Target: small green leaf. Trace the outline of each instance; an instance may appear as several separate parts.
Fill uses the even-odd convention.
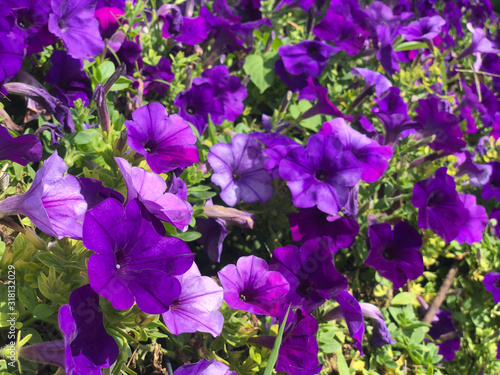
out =
[[[246,57],[245,62],[243,68],[246,74],[250,75],[250,79],[255,85],[259,90],[262,94],[266,89],[270,87],[274,80],[276,75],[274,69],[274,64],[278,57],[277,52],[271,51],[262,56],[258,55],[250,55]]]
[[[34,313],[33,314],[36,319],[43,319],[49,317],[54,314],[54,310],[49,305],[45,304],[40,304],[34,309]]]
[[[340,348],[337,352],[337,362],[338,370],[340,375],[350,375],[350,372],[346,361],[342,352],[342,348]]]
[[[186,242],[190,242],[194,241],[198,239],[202,236],[201,233],[194,231],[188,231],[190,232],[179,233],[175,236],[178,238]]]
[[[391,304],[394,305],[407,305],[411,303],[416,299],[416,295],[412,293],[407,292],[403,292],[398,294],[392,299]]]
[[[422,48],[428,48],[428,46],[426,43],[413,41],[414,42],[404,42],[394,47],[394,50],[397,51],[407,51]]]

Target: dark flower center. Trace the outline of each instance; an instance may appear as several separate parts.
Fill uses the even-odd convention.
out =
[[[244,293],[242,291],[239,295],[239,299],[244,302],[247,300],[247,299]]]
[[[323,170],[318,170],[315,175],[315,178],[320,181],[326,181],[328,174]]]
[[[431,192],[428,199],[428,206],[433,206],[438,204],[443,200],[444,196],[444,195],[441,191],[437,190],[435,190]]]
[[[309,45],[307,49],[307,55],[310,57],[315,58],[319,50],[318,46],[317,46],[313,44],[311,45]]]
[[[384,249],[383,253],[382,254],[383,258],[387,260],[393,260],[394,258],[393,254],[391,253],[393,252],[389,250],[391,249]]]
[[[233,170],[232,175],[234,181],[239,181],[241,178],[241,176],[239,172],[238,171],[234,171]]]
[[[24,29],[28,29],[29,27],[33,25],[32,16],[30,12],[26,9],[22,9],[18,11],[17,16],[17,24],[20,28]]]
[[[148,141],[144,146],[144,150],[149,153],[153,151],[155,147],[155,146],[154,142],[150,141]]]
[[[301,296],[302,297],[306,297],[311,294],[314,290],[314,286],[311,281],[307,280],[303,280],[305,281],[302,281],[297,289],[297,294]]]
[[[500,278],[499,278],[495,281],[494,285],[496,288],[500,288]]]
[[[189,106],[186,108],[186,112],[191,115],[193,115],[195,112],[195,108],[193,106]]]

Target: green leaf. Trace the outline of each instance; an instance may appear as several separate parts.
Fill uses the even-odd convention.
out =
[[[411,303],[416,299],[416,295],[412,293],[406,292],[402,292],[397,295],[392,299],[391,304],[394,305],[407,305]]]
[[[110,89],[110,91],[118,91],[123,90],[129,87],[133,81],[127,78],[122,76],[123,77],[119,77],[118,79],[113,85]]]
[[[420,344],[423,340],[425,337],[425,333],[427,330],[427,329],[422,327],[422,328],[415,329],[411,335],[410,339],[410,343],[413,344]]]
[[[421,48],[428,48],[428,46],[426,43],[413,41],[411,42],[404,42],[394,47],[394,50],[397,51],[405,51],[417,49]]]
[[[290,304],[287,310],[287,312],[280,327],[271,353],[266,367],[265,370],[264,375],[271,375],[272,373],[277,360],[282,339],[287,320],[291,308],[291,304]]]
[[[350,372],[346,361],[342,352],[342,348],[340,348],[337,352],[337,361],[338,371],[340,375],[350,375]]]
[[[106,61],[100,65],[99,68],[101,76],[100,79],[101,79],[100,83],[103,83],[114,73],[115,69],[115,65],[110,61]]]
[[[45,304],[39,304],[34,310],[34,318],[39,319],[43,319],[51,316],[52,314],[53,316],[54,310],[49,305]]]
[[[191,231],[183,233],[179,233],[175,236],[178,238],[186,242],[190,242],[194,241],[198,239],[202,236],[201,233],[194,231]]]
[[[255,85],[259,90],[262,94],[266,89],[270,87],[274,80],[276,75],[274,69],[274,64],[278,57],[277,53],[273,51],[270,51],[263,55],[265,56],[255,55],[250,55],[246,57],[245,62],[243,68],[246,74],[250,75],[250,79]]]

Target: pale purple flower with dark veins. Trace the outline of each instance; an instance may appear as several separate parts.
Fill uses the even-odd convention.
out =
[[[10,160],[24,166],[31,162],[37,162],[41,159],[43,151],[42,145],[39,139],[34,134],[27,134],[13,137],[5,127],[0,126],[0,160]]]
[[[278,52],[282,59],[284,66],[288,73],[295,75],[305,74],[307,77],[318,78],[321,74],[328,63],[330,57],[337,53],[339,49],[318,41],[306,40],[294,45],[286,45],[279,47]]]
[[[468,219],[463,226],[455,239],[456,239],[458,243],[465,243],[469,244],[481,242],[483,237],[483,233],[488,223],[488,218],[484,207],[476,204],[476,196],[469,194],[459,194],[460,199],[463,203],[465,208],[469,211],[469,215]]]
[[[449,242],[456,238],[459,232],[467,221],[469,217],[469,212],[460,199],[456,189],[454,180],[451,176],[447,174],[447,167],[442,167],[435,171],[435,177],[430,177],[417,183],[413,188],[412,205],[419,208],[418,215],[418,226],[423,229],[430,229],[437,234]]]
[[[351,246],[359,232],[359,225],[354,217],[343,217],[336,215],[329,215],[321,211],[315,207],[302,209],[298,212],[289,216],[292,237],[294,241],[301,242],[318,237],[327,236],[332,238],[335,246],[339,248],[347,248]]]
[[[467,23],[467,27],[472,34],[472,41],[470,46],[463,50],[461,54],[457,58],[458,60],[462,59],[467,56],[477,52],[484,53],[492,53],[496,54],[500,53],[499,49],[494,48],[493,43],[484,35],[486,35],[485,31],[479,28],[475,28],[471,23]]]
[[[369,249],[369,253],[364,264],[371,266],[383,276],[393,282],[394,289],[398,289],[404,286],[408,279],[415,280],[423,274],[424,268],[423,257],[419,250],[422,245],[422,239],[418,232],[406,222],[400,221],[391,230],[391,225],[387,223],[377,224],[371,225],[368,230],[368,237],[367,244]]]
[[[135,151],[145,156],[146,160],[152,171],[158,174],[167,172],[179,168],[185,168],[199,161],[199,156],[197,147],[195,146],[196,138],[188,123],[179,116],[173,113],[169,116],[164,106],[159,103],[150,103],[145,106],[139,108],[134,111],[132,115],[133,121],[125,121],[125,125],[127,129],[127,141],[130,147]]]
[[[69,174],[63,175],[67,170],[67,166],[56,150],[45,162],[42,168],[37,171],[32,185],[26,193],[7,198],[0,202],[0,215],[6,215],[19,214],[27,216],[39,229],[48,234],[60,238],[67,237],[78,239],[82,239],[82,225],[87,208],[87,204],[81,193],[80,185],[77,178]]]
[[[365,68],[359,68],[355,67],[351,69],[351,73],[358,76],[362,77],[366,82],[366,86],[370,87],[371,86],[375,86],[375,91],[376,95],[380,98],[392,85],[389,79],[382,74]]]
[[[107,333],[103,324],[103,314],[99,310],[99,297],[88,284],[73,291],[69,299],[69,303],[60,307],[58,317],[59,327],[64,336],[64,341],[49,342],[26,346],[19,349],[19,356],[34,361],[58,365],[66,374],[73,375],[79,374],[94,375],[102,374],[102,369],[109,368],[117,360],[119,353],[119,348],[112,336]]]
[[[308,314],[304,315],[300,308],[295,311],[290,310],[286,323],[276,365],[276,370],[291,375],[311,375],[320,373],[322,367],[318,360],[318,344],[315,336],[318,330],[318,324],[314,316]],[[276,337],[272,336],[257,336],[249,339],[248,341],[265,347],[272,350]],[[281,324],[283,324],[286,308],[282,313],[280,318]]]
[[[319,307],[328,299],[332,299],[339,293],[347,288],[347,279],[338,272],[333,262],[333,254],[339,250],[334,247],[332,239],[328,237],[321,237],[306,241],[300,248],[292,245],[278,248],[274,250],[270,263],[270,269],[281,273],[290,284],[290,290],[286,298],[286,303],[291,302],[293,307],[299,308],[309,313]]]
[[[341,141],[346,151],[351,151],[360,163],[362,170],[362,174],[361,179],[366,182],[373,182],[377,180],[381,177],[388,167],[390,158],[392,157],[393,151],[390,146],[382,146],[375,141],[370,139],[365,135],[360,133],[352,128],[341,118],[337,118],[324,123],[318,134],[323,134],[328,136],[332,136]]]
[[[49,30],[58,37],[62,39],[65,45],[69,55],[76,59],[82,58],[86,59],[90,59],[100,54],[105,46],[99,31],[99,22],[94,17],[97,0],[51,0],[52,12],[49,16]]]
[[[205,359],[198,361],[200,362],[187,364],[180,367],[174,372],[174,375],[231,375],[237,375],[237,372],[233,371],[230,371],[229,367],[223,363],[218,361],[215,359],[208,361]]]
[[[223,108],[223,112],[213,111],[211,113],[211,118],[214,124],[218,125],[222,124],[224,120],[235,121],[239,115],[243,112],[244,108],[243,100],[247,97],[247,91],[237,76],[230,75],[227,67],[223,65],[217,65],[210,69],[204,70],[200,78],[195,78],[193,81],[193,85],[200,85],[204,83],[209,83],[213,90],[215,99],[220,101]]]
[[[266,261],[254,255],[239,258],[236,266],[231,264],[226,266],[218,272],[218,276],[224,290],[224,299],[232,309],[237,309],[249,312],[255,314],[262,314],[277,317],[284,307],[284,298],[290,290],[290,285],[281,273],[274,271],[270,271]]]
[[[491,271],[484,276],[483,282],[486,290],[492,293],[493,299],[495,304],[500,302],[500,273]]]
[[[124,159],[116,157],[114,158],[125,180],[127,187],[127,202],[138,199],[143,214],[146,219],[152,222],[159,233],[164,234],[165,230],[163,226],[159,221],[168,222],[177,228],[182,231],[186,230],[191,220],[193,211],[192,207],[187,201],[182,199],[177,195],[167,192],[167,188],[165,180],[155,173],[147,172],[141,168],[137,167],[131,167],[129,163]]]
[[[190,269],[185,273],[176,277],[181,286],[181,293],[171,304],[169,310],[162,315],[165,323],[170,332],[176,335],[184,333],[205,332],[212,334],[214,337],[220,335],[223,326],[224,320],[222,313],[217,310],[222,306],[223,298],[223,289],[213,280],[209,277],[201,275],[199,270],[194,262]]]
[[[83,69],[83,61],[79,59],[75,59],[68,55],[65,51],[59,50],[54,50],[50,58],[52,65],[49,71],[45,77],[46,82],[55,87],[57,97],[65,106],[73,107],[76,100],[81,99],[85,105],[88,105],[89,100],[92,96],[91,82],[87,74]]]
[[[171,304],[181,293],[181,283],[174,277],[187,272],[193,263],[194,255],[183,241],[174,237],[165,238],[157,233],[151,223],[142,217],[139,202],[135,199],[127,203],[125,209],[116,199],[107,199],[86,213],[83,231],[83,242],[85,247],[96,252],[90,257],[87,268],[90,284],[97,293],[110,301],[114,308],[122,310],[132,307],[135,301],[140,309],[149,314],[160,314],[166,312]]]
[[[445,105],[440,98],[432,95],[425,99],[418,100],[419,107],[416,108],[417,115],[414,119],[417,123],[416,129],[421,136],[428,137],[432,135],[436,135],[435,140],[429,144],[429,147],[436,151],[441,150],[452,153],[457,152],[461,152],[465,146],[466,142],[462,139],[463,135],[459,123],[459,119],[454,115],[446,110]]]
[[[322,211],[332,215],[337,214],[347,202],[349,193],[349,187],[353,186],[360,180],[362,172],[361,165],[351,151],[344,150],[342,142],[334,137],[319,134],[315,134],[310,137],[306,148],[296,147],[290,150],[280,163],[279,170],[280,176],[285,180],[292,193],[292,200],[296,207],[307,208],[316,206]]]
[[[219,143],[211,147],[208,154],[207,159],[214,171],[214,173],[211,178],[212,182],[221,187],[220,197],[230,206],[235,206],[241,199],[246,203],[253,203],[259,201],[263,203],[270,199],[273,193],[273,189],[270,183],[273,179],[266,171],[264,167],[264,156],[261,150],[261,146],[255,138],[247,134],[237,134],[231,140],[231,144]]]
[[[473,155],[468,151],[463,152],[465,153],[456,154],[457,159],[459,164],[457,168],[456,176],[459,177],[465,174],[469,175],[469,182],[471,186],[475,187],[479,187],[484,185],[488,182],[492,172],[492,166],[487,164],[477,164],[473,162],[474,155]]]
[[[500,201],[500,162],[494,161],[487,164],[492,167],[492,171],[488,181],[483,187],[482,193],[482,197],[487,200],[493,198],[493,197]]]
[[[436,15],[431,17],[422,17],[404,27],[400,31],[401,35],[408,41],[428,40],[432,40],[441,33],[443,27],[447,22],[441,17]]]

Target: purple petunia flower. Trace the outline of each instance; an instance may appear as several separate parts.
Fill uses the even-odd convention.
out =
[[[477,164],[473,162],[474,155],[472,155],[468,150],[463,153],[454,155],[457,157],[459,165],[458,164],[456,176],[458,177],[467,174],[469,178],[470,185],[474,187],[479,187],[485,185],[488,181],[491,175],[492,171],[492,166],[487,164]]]
[[[176,335],[184,333],[201,332],[206,332],[216,336],[220,335],[224,321],[223,315],[218,310],[222,304],[223,300],[223,289],[213,280],[206,276],[201,276],[200,271],[194,262],[190,269],[185,273],[176,277],[181,286],[181,292],[179,296],[173,300],[168,311],[162,314],[165,324],[170,332]]]
[[[42,145],[39,139],[34,134],[29,134],[21,135],[17,137],[13,137],[5,127],[0,126],[0,160],[10,160],[24,166],[31,162],[37,162],[41,159],[43,151]]]
[[[228,265],[218,272],[219,279],[224,289],[224,299],[232,309],[238,309],[255,314],[262,314],[277,317],[283,309],[283,298],[289,291],[290,285],[280,272],[270,271],[266,260],[253,256],[239,257],[236,265]]]
[[[394,344],[396,341],[392,339],[384,318],[382,314],[379,309],[375,306],[371,304],[367,303],[360,303],[359,305],[364,316],[373,319],[373,323],[372,342],[376,347],[381,347],[387,344]]]
[[[346,291],[342,291],[337,295],[334,298],[339,304],[340,309],[348,327],[349,332],[354,341],[354,347],[359,350],[361,356],[363,352],[362,344],[364,331],[365,327],[363,315],[360,304],[358,302],[350,293]]]
[[[400,31],[401,35],[408,41],[428,40],[432,40],[441,33],[443,27],[447,22],[441,17],[436,15],[431,17],[422,17],[415,21],[404,27]]]
[[[317,237],[327,236],[332,238],[335,246],[339,248],[347,248],[351,246],[359,232],[359,225],[355,219],[351,217],[343,217],[336,215],[329,215],[321,211],[315,207],[302,209],[297,213],[289,216],[292,237],[294,241],[301,242]]]
[[[167,172],[179,168],[185,168],[199,161],[199,156],[197,148],[194,144],[196,141],[196,137],[187,122],[179,116],[175,114],[169,116],[164,106],[159,103],[150,103],[147,105],[139,108],[134,111],[132,115],[133,121],[125,121],[125,125],[127,129],[127,141],[130,147],[135,151],[145,156],[146,160],[152,171],[158,174]]]
[[[226,204],[234,207],[241,199],[246,203],[253,203],[259,201],[263,203],[270,199],[273,193],[273,188],[269,183],[274,179],[266,172],[264,166],[264,156],[261,150],[261,146],[255,138],[246,134],[237,134],[231,140],[231,144],[219,143],[211,147],[208,154],[207,159],[214,171],[211,181],[222,188],[220,195]]]
[[[205,359],[203,359],[198,362],[184,365],[178,368],[174,373],[174,375],[194,375],[192,374],[201,375],[237,375],[237,372],[233,371],[230,371],[229,367],[223,363],[218,361],[215,359],[208,361]]]
[[[435,340],[439,339],[446,334],[455,332],[455,326],[452,317],[451,311],[439,310],[439,308],[431,323],[431,327],[427,333],[430,336]],[[455,353],[460,347],[460,336],[435,343],[439,346],[438,354],[443,355],[443,360],[448,361],[452,361],[455,357]]]
[[[158,234],[151,223],[143,218],[137,199],[128,202],[125,208],[115,199],[107,199],[87,212],[83,229],[83,243],[88,249],[97,252],[90,257],[87,268],[90,284],[97,293],[109,300],[115,309],[129,309],[136,301],[139,308],[149,314],[158,314],[166,312],[172,302],[180,296],[181,284],[174,276],[187,272],[193,263],[194,255],[183,241],[173,237],[165,238]]]
[[[53,13],[50,14],[48,23],[50,32],[63,40],[69,55],[76,59],[82,58],[87,59],[93,58],[101,53],[105,46],[99,32],[99,22],[94,17],[97,0],[51,0],[51,4]]]
[[[406,222],[400,221],[391,230],[391,225],[387,223],[371,225],[368,230],[368,242],[369,254],[364,263],[370,266],[377,270],[382,276],[393,282],[394,289],[398,289],[402,287],[406,284],[407,279],[414,280],[423,274],[424,268],[423,257],[419,250],[422,245],[422,239],[418,232]]]
[[[388,25],[378,25],[376,28],[377,36],[379,40],[380,45],[376,56],[387,73],[391,76],[396,72],[400,70],[399,63],[398,65],[397,55],[393,48],[393,41],[395,37],[394,33]]]
[[[292,148],[280,162],[279,171],[281,177],[285,180],[292,193],[292,200],[296,207],[307,208],[316,206],[322,211],[332,215],[337,213],[347,203],[350,187],[354,186],[361,178],[362,170],[359,162],[351,151],[344,150],[342,142],[334,137],[320,134],[315,134],[310,137],[306,148],[300,147]]]
[[[87,203],[89,210],[104,200],[108,198],[113,198],[123,204],[124,203],[124,199],[123,195],[113,189],[105,187],[102,182],[96,179],[91,178],[79,177],[78,180],[80,184],[81,188],[81,193]]]
[[[306,40],[294,45],[286,45],[279,47],[278,52],[282,59],[284,67],[289,74],[295,75],[299,75],[303,74],[309,77],[316,78],[320,76],[327,64],[331,56],[338,52],[338,49],[324,43],[318,41]]]
[[[419,209],[418,214],[418,226],[423,229],[430,229],[449,242],[456,238],[459,232],[467,221],[469,217],[469,212],[464,206],[456,190],[455,182],[451,176],[447,174],[447,167],[442,167],[435,172],[435,176],[419,182],[414,186],[412,200],[412,204]]]
[[[498,200],[500,200],[500,162],[495,161],[488,163],[492,168],[491,174],[487,183],[483,186],[482,195],[483,198],[488,200],[494,197]]]
[[[495,48],[492,42],[484,35],[486,35],[485,31],[479,28],[475,28],[471,23],[467,23],[467,27],[472,34],[472,41],[470,46],[463,50],[461,54],[457,58],[458,60],[462,59],[467,56],[477,52],[484,53],[492,53],[496,54],[500,53],[500,50]]]
[[[456,239],[458,243],[465,243],[469,244],[481,242],[483,237],[483,233],[488,223],[488,218],[484,207],[476,204],[476,196],[469,194],[459,194],[459,199],[463,202],[464,206],[469,212],[468,220],[466,221],[455,239]]]
[[[493,299],[495,304],[500,302],[500,273],[491,271],[484,276],[483,282],[486,290],[492,293]]]
[[[165,230],[163,226],[159,221],[167,222],[184,232],[191,220],[193,211],[192,207],[187,201],[172,193],[166,192],[167,188],[165,180],[160,176],[137,167],[131,167],[129,163],[124,159],[116,157],[115,160],[125,180],[127,187],[127,203],[137,198],[140,203],[144,217],[153,223],[158,232],[164,234]]]
[[[58,238],[68,237],[76,239],[82,239],[82,225],[87,206],[84,197],[80,194],[81,189],[77,178],[68,174],[64,175],[67,169],[66,164],[56,151],[45,162],[44,166],[37,171],[32,185],[28,191],[24,194],[10,197],[0,202],[0,214],[4,215],[19,214],[29,217],[32,222],[45,233]]]
[[[20,348],[19,355],[24,358],[35,361],[58,365],[68,374],[88,374],[93,375],[102,374],[102,369],[108,368],[118,359],[119,349],[115,341],[106,331],[103,324],[103,314],[99,310],[99,297],[88,284],[72,291],[68,304],[61,306],[58,317],[59,327],[64,336],[64,341],[43,343]]]
[[[366,86],[370,87],[371,86],[375,86],[375,91],[376,95],[380,98],[392,85],[389,79],[382,74],[365,68],[359,68],[355,67],[351,69],[351,73],[359,76],[363,78],[366,82]]]
[[[360,163],[362,170],[361,179],[366,182],[373,182],[379,179],[386,170],[389,164],[389,160],[394,152],[390,146],[381,146],[375,141],[370,139],[365,135],[353,129],[341,118],[337,118],[324,123],[318,134],[323,134],[334,137],[340,140],[344,146],[344,150],[351,151]]]
[[[175,77],[171,69],[171,60],[164,57],[161,57],[157,65],[145,65],[142,69],[141,73],[144,78],[144,93],[145,95],[151,92],[155,93],[159,97],[165,96],[170,86],[166,82],[171,82]],[[125,42],[121,49],[117,52],[119,57],[122,53],[126,58],[129,64],[133,64],[134,67],[131,72],[135,71],[135,60],[140,67],[142,63],[140,45],[133,43]]]
[[[323,114],[336,117],[351,117],[349,116],[344,116],[340,110],[329,100],[328,95],[328,89],[320,85],[316,85],[311,77],[307,77],[307,82],[308,86],[307,87],[318,99],[316,104],[303,113],[302,118],[305,119],[319,114]]]
[[[206,20],[202,17],[194,17],[196,18],[182,16],[180,9],[173,5],[166,4],[159,8],[158,14],[164,17],[164,22],[162,30],[162,36],[165,38],[173,38],[178,42],[184,43],[192,46],[196,44],[201,43],[207,38],[209,29]]]
[[[338,272],[334,265],[332,256],[338,249],[334,247],[333,242],[329,237],[321,237],[306,241],[300,248],[292,245],[278,248],[274,250],[270,263],[270,269],[281,273],[290,284],[290,290],[285,300],[292,303],[292,308],[297,307],[301,309],[305,312],[309,313],[323,304],[325,300],[333,298],[339,293],[347,288],[347,279]]]

